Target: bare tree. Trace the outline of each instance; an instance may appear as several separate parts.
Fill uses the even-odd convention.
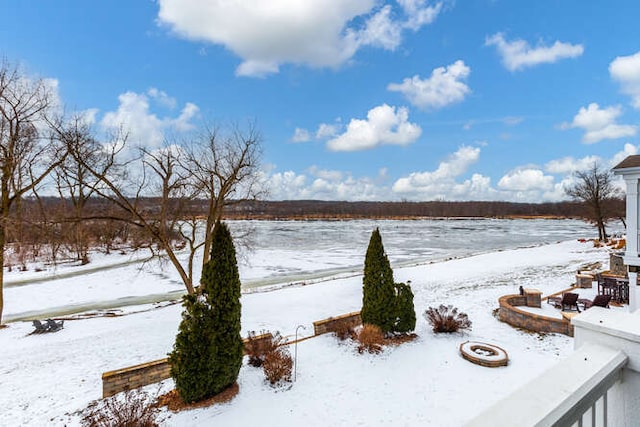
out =
[[[575,177],[577,181],[573,186],[565,189],[566,194],[577,200],[581,201],[585,205],[586,211],[584,217],[591,222],[595,224],[598,230],[599,239],[604,242],[607,238],[606,229],[606,224],[609,219],[616,216],[616,203],[611,203],[620,197],[619,189],[614,186],[613,181],[613,176],[610,170],[602,170],[595,161],[591,168],[587,170],[575,172]]]
[[[70,151],[77,155],[67,157],[54,171],[57,190],[62,200],[71,204],[69,221],[71,225],[70,242],[77,259],[83,264],[89,263],[88,255],[90,242],[90,238],[86,221],[84,220],[87,203],[94,194],[96,189],[94,177],[85,165],[89,165],[101,174],[106,174],[113,165],[109,158],[94,137],[89,125],[81,116],[75,116],[68,123],[63,123],[63,119],[59,117],[54,128],[60,130],[58,137]],[[83,161],[77,161],[79,157]]]
[[[250,123],[246,130],[242,130],[235,125],[229,134],[224,134],[217,128],[207,128],[203,135],[191,142],[185,149],[187,154],[183,162],[183,167],[191,172],[191,184],[194,188],[196,196],[206,203],[204,227],[204,238],[202,242],[203,252],[203,267],[208,261],[210,256],[212,240],[212,234],[216,221],[222,218],[223,212],[226,206],[248,200],[254,200],[264,195],[264,188],[260,185],[258,172],[261,155],[261,137],[254,123]],[[184,233],[183,237],[189,242],[192,254],[201,245],[195,245],[189,239],[195,238],[196,233]]]
[[[140,148],[137,156],[122,156],[132,151],[124,150],[127,142],[122,135],[116,140],[104,145],[107,161],[97,167],[89,162],[80,149],[69,140],[65,142],[72,159],[92,176],[95,194],[107,200],[117,210],[117,214],[88,216],[84,219],[111,219],[126,222],[136,227],[142,236],[146,236],[154,255],[166,256],[179,275],[189,294],[195,293],[193,266],[196,251],[204,247],[207,259],[211,244],[211,232],[216,220],[221,217],[224,206],[232,202],[231,197],[245,198],[257,194],[256,188],[259,146],[259,137],[252,126],[246,136],[237,129],[229,139],[219,140],[216,132],[208,132],[206,139],[194,139],[187,148],[167,141],[161,149],[152,150]],[[195,217],[192,205],[199,205],[198,197],[204,199],[206,206],[204,220]],[[178,253],[184,246],[178,243],[188,242],[189,257],[186,267],[179,258]],[[204,233],[198,232],[199,223],[205,223]]]
[[[44,135],[45,119],[51,107],[51,93],[44,79],[30,79],[17,67],[3,61],[0,65],[0,267],[4,267],[4,254],[7,241],[7,230],[10,225],[10,215],[11,209],[18,206],[25,195],[33,191],[64,158],[64,153],[54,140]],[[0,323],[2,322],[3,302],[3,268],[0,268]]]

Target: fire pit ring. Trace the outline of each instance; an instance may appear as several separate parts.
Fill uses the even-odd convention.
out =
[[[474,341],[466,341],[460,345],[460,352],[463,358],[473,363],[487,367],[493,367],[506,366],[508,363],[508,356],[505,350],[497,346],[491,344]]]

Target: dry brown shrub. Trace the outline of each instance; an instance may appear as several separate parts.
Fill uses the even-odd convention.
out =
[[[84,412],[82,416],[81,422],[84,427],[102,427],[121,426],[154,427],[158,426],[162,420],[158,419],[159,413],[159,409],[154,403],[154,399],[147,392],[137,389],[125,391],[123,395],[117,395],[92,403]]]
[[[245,343],[245,351],[249,359],[248,361],[249,365],[256,367],[261,367],[264,361],[265,355],[270,352],[275,350],[278,346],[283,344],[283,339],[278,332],[274,335],[273,335],[271,340],[261,340],[255,331],[249,331],[247,340]],[[260,335],[263,335],[269,333],[266,331],[262,331]]]
[[[285,383],[290,383],[292,375],[293,361],[288,348],[284,347],[279,347],[269,352],[264,356],[263,367],[264,373],[267,380],[274,387],[283,385]]]
[[[403,334],[393,335],[385,338],[384,343],[386,345],[392,345],[397,346],[414,340],[419,336],[413,332],[409,334]]]
[[[353,327],[345,323],[340,323],[336,325],[334,330],[334,334],[340,341],[344,341],[351,338],[355,338],[355,332]]]
[[[441,304],[438,308],[430,307],[425,311],[424,315],[426,319],[430,324],[432,326],[433,332],[438,333],[442,332],[449,333],[455,332],[466,329],[471,329],[471,322],[466,314],[458,311],[459,310],[451,305],[446,306]]]
[[[238,383],[234,383],[217,395],[211,397],[197,402],[189,403],[185,403],[175,389],[159,397],[157,401],[157,406],[165,406],[170,410],[174,412],[185,410],[208,407],[214,404],[223,403],[230,401],[239,393],[239,387]]]
[[[380,327],[370,324],[364,324],[358,333],[357,338],[359,343],[358,350],[359,354],[365,351],[374,354],[380,353],[382,350],[382,346],[384,342],[384,336]]]

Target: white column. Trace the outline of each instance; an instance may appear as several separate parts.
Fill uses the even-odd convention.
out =
[[[638,258],[638,219],[638,180],[637,176],[625,176],[626,192],[626,222],[627,228],[626,251],[626,257],[633,258]]]
[[[638,265],[638,255],[640,246],[639,241],[639,228],[638,224],[640,220],[639,213],[639,205],[638,190],[640,182],[636,174],[625,177],[627,199],[626,204],[627,233],[625,259],[625,263],[629,265]],[[637,282],[637,272],[629,272],[629,312],[635,312],[639,307],[639,296]]]
[[[635,312],[638,308],[638,298],[637,273],[635,272],[628,272],[629,284],[629,312],[631,313]]]

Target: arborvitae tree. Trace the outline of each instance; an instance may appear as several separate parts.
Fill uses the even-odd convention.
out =
[[[211,257],[203,269],[200,292],[196,295],[189,295],[184,298],[185,309],[173,352],[170,355],[171,373],[181,398],[187,402],[199,401],[219,393],[237,380],[243,357],[243,343],[240,333],[241,324],[240,283],[235,250],[230,232],[226,226],[218,221],[214,229]]]
[[[170,371],[181,398],[186,402],[193,402],[201,400],[211,395],[210,388],[210,354],[212,350],[211,336],[215,333],[215,327],[212,317],[211,307],[204,295],[185,295],[183,299],[184,310],[174,346],[173,352],[169,354]]]
[[[396,308],[396,322],[394,326],[394,332],[406,333],[414,330],[416,322],[416,315],[413,301],[414,297],[413,293],[409,284],[402,283],[395,284],[396,292],[395,304]]]
[[[395,293],[393,274],[390,264],[384,250],[379,230],[377,228],[372,233],[366,255],[365,260],[363,283],[363,305],[361,313],[362,322],[366,324],[378,325],[384,334],[393,331],[396,322]]]
[[[241,327],[241,306],[240,302],[241,286],[237,264],[235,247],[230,233],[226,225],[218,221],[214,228],[210,261],[204,267],[201,281],[204,289],[212,298],[217,330],[214,345],[217,351],[213,366],[213,378],[214,392],[218,393],[236,381],[242,364],[243,352],[243,341],[240,333]]]

